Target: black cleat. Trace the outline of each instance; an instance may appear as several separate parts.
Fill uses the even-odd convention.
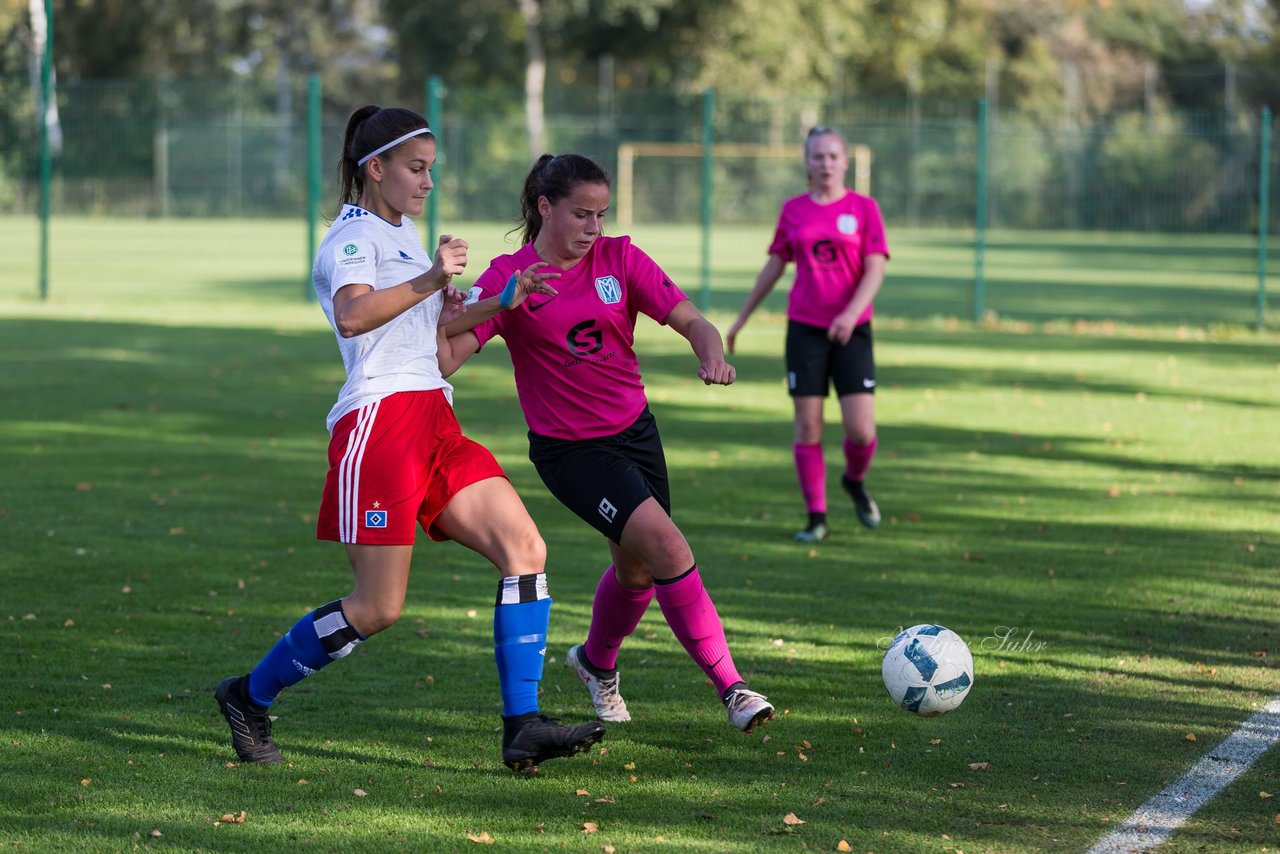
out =
[[[265,764],[280,764],[284,761],[271,736],[271,720],[267,709],[256,705],[247,696],[247,677],[229,677],[220,684],[214,694],[221,712],[231,729],[232,743],[236,753],[242,761]]]
[[[514,772],[531,772],[544,760],[559,757],[567,757],[586,750],[603,739],[605,731],[604,725],[595,721],[572,726],[564,726],[560,721],[541,714],[534,714],[527,719],[513,735],[504,737],[503,752],[503,762]]]
[[[828,526],[824,523],[818,522],[810,525],[805,529],[798,532],[793,535],[793,540],[797,542],[806,543],[816,543],[827,539],[829,532]]]
[[[864,526],[873,529],[880,525],[881,517],[879,509],[875,501],[866,491],[862,481],[852,481],[845,475],[841,476],[841,485],[850,496],[853,502],[857,517]]]

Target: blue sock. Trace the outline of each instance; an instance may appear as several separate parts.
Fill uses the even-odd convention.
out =
[[[547,591],[545,573],[502,578],[499,585],[494,614],[495,654],[505,717],[538,712],[538,687],[543,671],[551,601]]]
[[[302,617],[276,644],[249,674],[248,691],[250,700],[261,707],[270,706],[280,691],[308,676],[331,662],[346,656],[366,639],[347,622],[339,600],[330,603]]]

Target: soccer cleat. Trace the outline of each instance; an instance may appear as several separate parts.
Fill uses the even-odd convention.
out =
[[[829,532],[828,526],[824,523],[819,522],[812,524],[805,529],[794,534],[793,538],[796,542],[807,543],[816,543],[827,539]]]
[[[564,726],[560,721],[541,714],[536,714],[528,718],[514,736],[504,736],[503,761],[513,772],[532,772],[542,761],[553,758],[571,756],[585,750],[602,739],[606,729],[600,722],[590,722],[572,726]]]
[[[725,699],[729,723],[745,733],[751,733],[754,727],[765,723],[773,718],[774,709],[765,696],[744,687],[731,691]]]
[[[841,480],[842,486],[852,499],[856,513],[860,521],[864,526],[874,529],[880,524],[881,516],[878,506],[872,497],[866,492],[863,482],[850,480],[846,475],[842,475]]]
[[[582,647],[576,644],[567,651],[563,666],[574,671],[588,689],[599,720],[609,722],[627,722],[632,720],[624,700],[619,694],[619,676],[616,669],[612,677],[604,678],[598,676],[585,666],[582,660]]]
[[[214,695],[221,711],[231,730],[233,748],[242,761],[266,764],[278,764],[284,761],[271,736],[271,720],[267,709],[258,706],[247,699],[244,681],[248,677],[228,677],[217,688]]]

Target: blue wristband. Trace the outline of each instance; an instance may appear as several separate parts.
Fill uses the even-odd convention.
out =
[[[507,282],[505,287],[500,296],[500,304],[503,309],[509,309],[518,289],[518,273],[513,273]]]

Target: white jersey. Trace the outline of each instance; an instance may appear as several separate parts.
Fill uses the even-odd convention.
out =
[[[437,357],[437,323],[444,299],[439,291],[381,327],[347,339],[338,334],[334,318],[333,294],[348,284],[367,284],[378,290],[404,283],[430,268],[432,259],[422,244],[415,224],[407,217],[397,226],[358,206],[346,204],[322,241],[313,266],[313,281],[317,298],[334,331],[348,377],[326,421],[330,433],[344,414],[397,392],[443,389],[450,403],[452,387],[442,378]]]

